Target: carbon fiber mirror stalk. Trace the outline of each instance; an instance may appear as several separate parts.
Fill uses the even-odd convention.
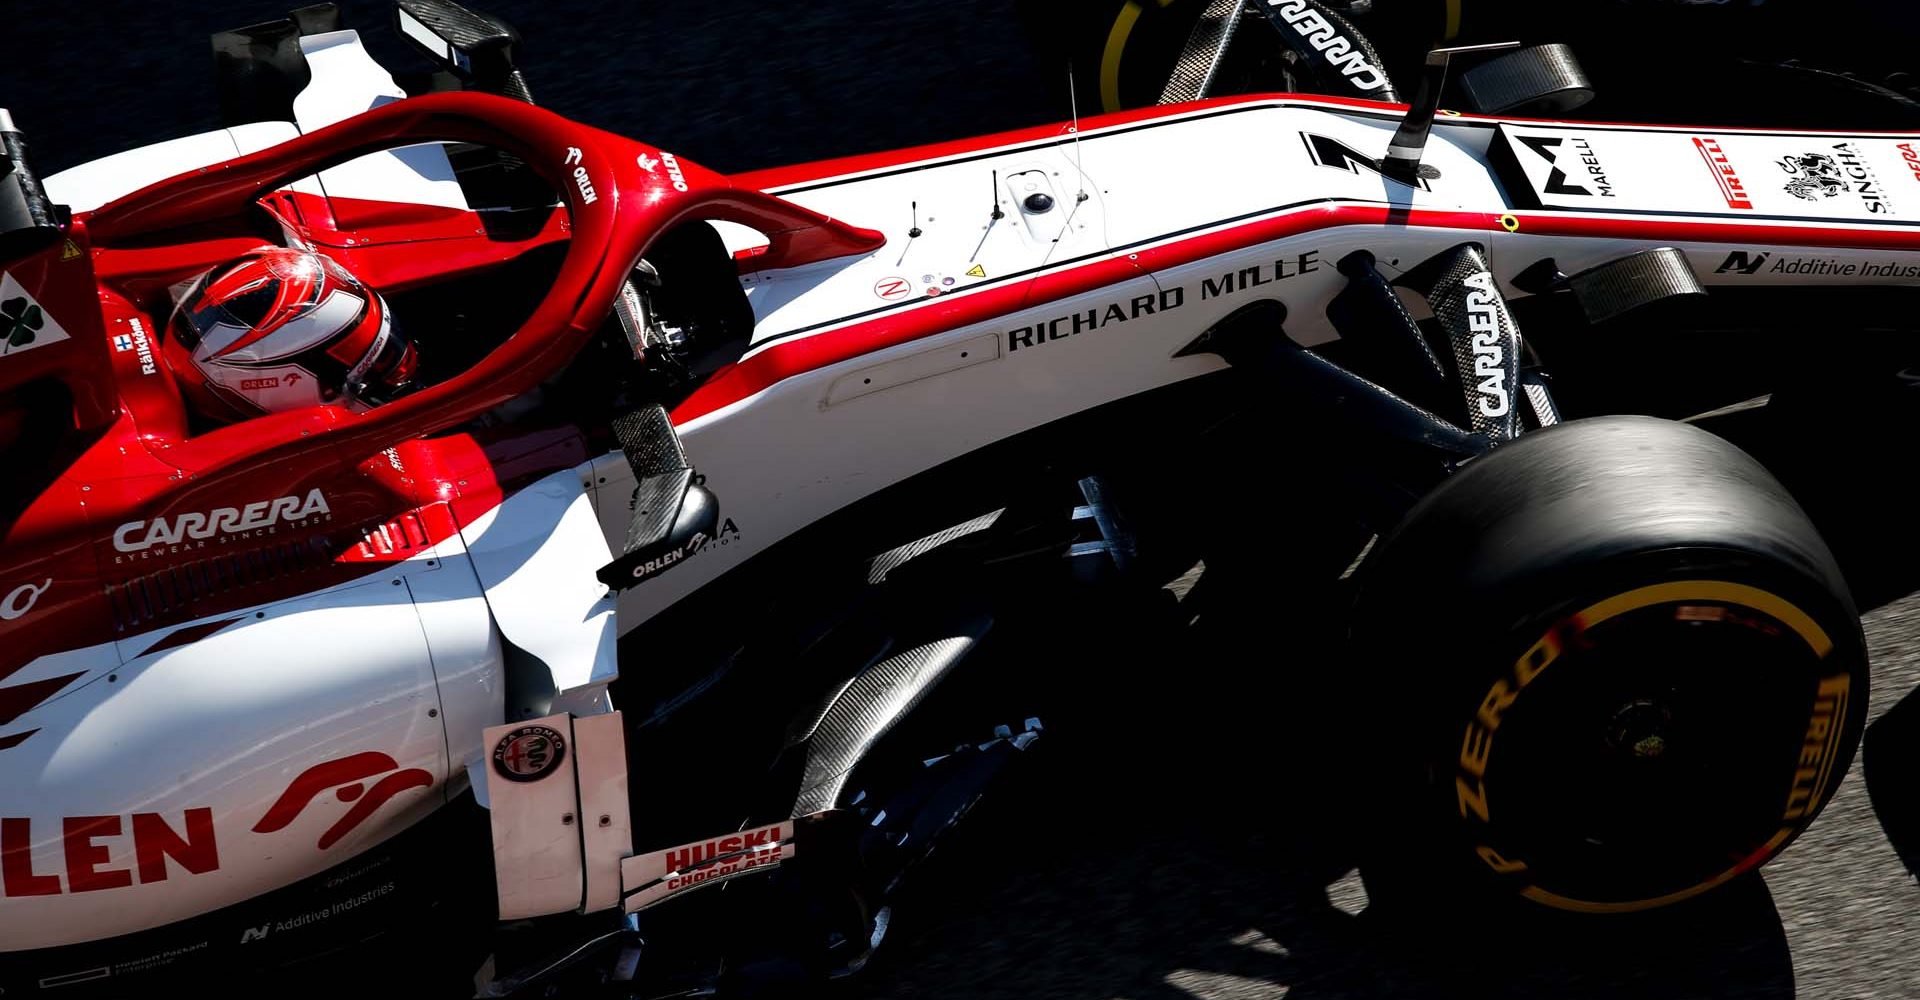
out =
[[[0,107],[0,261],[6,261],[29,254],[51,244],[60,237],[61,229],[58,211],[44,191],[37,175],[28,164],[24,140],[7,110]]]
[[[499,19],[467,8],[449,0],[395,0],[395,26],[399,33],[438,65],[475,89],[533,103],[516,63],[520,35],[514,27]]]
[[[716,535],[719,519],[718,499],[701,483],[689,463],[665,408],[656,404],[624,414],[614,421],[614,431],[636,480],[633,512],[622,553],[595,573],[599,581],[616,591],[634,586],[678,565]]]
[[[1437,170],[1422,166],[1421,161],[1441,98],[1450,61],[1455,54],[1505,50],[1519,47],[1519,41],[1433,49],[1427,55],[1421,79],[1408,112],[1392,140],[1382,164],[1382,171],[1385,175],[1409,184],[1439,176]]]

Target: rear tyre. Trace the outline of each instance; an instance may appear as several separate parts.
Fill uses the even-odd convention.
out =
[[[1378,814],[1370,886],[1414,878],[1449,892],[1510,897],[1575,912],[1623,912],[1659,907],[1698,895],[1764,864],[1811,823],[1847,771],[1864,721],[1869,679],[1858,617],[1833,557],[1799,506],[1757,462],[1724,440],[1687,425],[1640,416],[1581,420],[1530,434],[1475,462],[1424,499],[1382,545],[1362,587],[1356,622],[1363,663],[1401,692],[1378,740],[1390,806]]]

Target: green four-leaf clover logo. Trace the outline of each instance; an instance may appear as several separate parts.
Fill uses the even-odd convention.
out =
[[[30,344],[35,340],[36,334],[45,325],[41,308],[36,304],[31,304],[27,296],[19,296],[0,302],[0,333],[9,348],[16,348]]]

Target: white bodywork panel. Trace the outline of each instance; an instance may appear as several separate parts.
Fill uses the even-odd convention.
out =
[[[178,138],[126,151],[77,165],[42,179],[44,187],[52,201],[69,206],[74,212],[89,211],[150,184],[182,172],[209,166],[274,145],[297,136],[300,132],[291,122],[259,122]],[[317,182],[309,178],[289,186],[295,190],[319,193]]]
[[[484,740],[489,748],[532,726],[547,727],[561,734],[567,747],[553,771],[534,781],[509,782],[493,767],[487,767],[489,809],[500,916],[503,921],[576,909],[582,899],[583,863],[577,823],[578,793],[573,779],[576,759],[570,715],[560,714],[488,728]]]
[[[519,717],[528,709],[589,715],[609,710],[606,686],[618,676],[614,601],[594,573],[613,558],[600,530],[589,490],[579,469],[554,473],[508,497],[503,503],[461,529],[499,630],[506,640],[539,661],[550,672],[554,693],[550,706],[506,706],[510,716]]]
[[[498,671],[484,640],[489,630],[432,628],[432,646],[409,583],[426,576],[446,624],[484,604],[466,567],[423,556],[351,584],[211,619],[231,623],[196,641],[145,652],[191,622],[84,651],[101,663],[75,687],[21,717],[42,734],[8,751],[8,775],[37,789],[33,798],[9,804],[9,823],[27,822],[31,831],[30,873],[45,878],[11,886],[0,902],[6,949],[27,949],[117,936],[229,905],[338,865],[412,824],[444,802],[448,754],[433,663],[447,662],[461,701],[470,702],[477,675]],[[125,803],[124,812],[75,832],[76,819],[97,813],[102,802]]]
[[[344,30],[300,37],[300,46],[314,79],[292,102],[301,132],[310,132],[406,96],[390,76],[363,48],[355,31]],[[356,159],[319,173],[320,183],[329,197],[423,204],[460,209],[469,208],[443,148],[437,142],[389,150]]]
[[[467,765],[484,760],[483,729],[504,720],[505,681],[501,640],[469,555],[462,551],[461,539],[454,535],[435,546],[442,572],[414,574],[407,579],[422,630],[427,638],[440,704],[450,766],[447,778],[447,798],[455,797],[467,784]],[[473,789],[478,796],[484,785]]]
[[[628,768],[622,715],[617,711],[601,715],[576,717],[573,723],[577,755],[576,780],[580,798],[580,818],[584,879],[583,912],[594,912],[619,906],[621,898],[621,862],[632,853]]]
[[[989,217],[993,171],[1005,179],[1024,170],[1038,171],[1053,183],[1071,188],[1077,172],[1063,150],[1013,153],[1004,161],[962,163],[790,195],[792,201],[835,218],[867,222],[877,206],[918,202],[923,235],[911,240],[903,238],[862,259],[828,261],[796,269],[747,275],[742,281],[756,316],[755,344],[857,312],[918,299],[937,307],[939,296],[957,291],[976,281],[966,273],[975,268],[992,278],[1106,251],[1108,245],[1105,201],[1090,178],[1097,176],[1097,161],[1088,162],[1089,200],[1077,206],[1070,195],[1043,215],[1028,214],[1010,197],[1001,198],[1002,219]],[[1035,237],[1035,228],[1045,225],[1042,237]]]
[[[616,712],[577,719],[565,713],[489,728],[485,734],[489,759],[487,775],[500,918],[515,919],[572,911],[591,912],[612,908],[620,903],[620,861],[632,852],[627,800],[627,773],[622,716]]]
[[[1819,134],[1751,134],[1577,125],[1505,125],[1500,126],[1529,182],[1533,203],[1553,209],[1696,213],[1703,209],[1762,217],[1879,222],[1920,212],[1920,185],[1902,182],[1920,179],[1919,139],[1845,137]]]
[[[626,896],[625,912],[635,912],[684,892],[773,867],[796,856],[795,824],[790,820],[625,858],[621,866]]]
[[[252,153],[405,96],[389,74],[367,54],[356,31],[346,30],[301,37],[300,45],[313,77],[293,101],[296,122],[256,122],[144,146],[78,165],[43,179],[49,197],[77,212],[90,210],[167,177]],[[442,146],[425,144],[371,154],[289,184],[288,189],[333,197],[415,203],[464,209],[468,207]]]

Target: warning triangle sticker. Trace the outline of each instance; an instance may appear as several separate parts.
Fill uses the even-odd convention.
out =
[[[69,339],[66,331],[8,271],[0,274],[0,357]]]
[[[982,278],[986,276],[983,265],[976,264],[965,272],[966,276]]]

